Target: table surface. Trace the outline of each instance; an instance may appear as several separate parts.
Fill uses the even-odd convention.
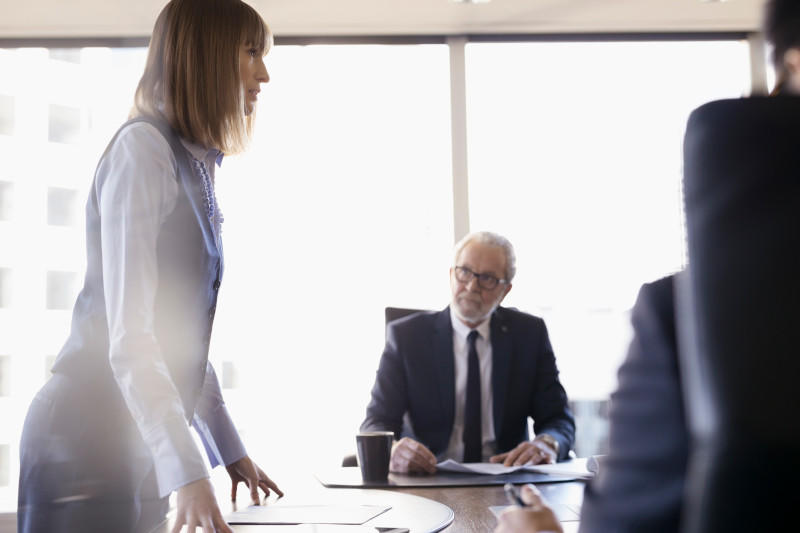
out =
[[[503,487],[494,486],[422,488],[405,488],[391,489],[394,491],[422,496],[439,502],[449,507],[455,513],[455,520],[444,532],[490,532],[497,526],[497,520],[489,507],[509,505]],[[546,501],[555,506],[564,506],[574,511],[574,515],[578,516],[583,497],[584,482],[580,481],[538,484],[537,488],[541,491]],[[577,528],[578,521],[574,521],[565,529]]]
[[[382,503],[394,506],[391,510],[370,520],[366,525],[385,527],[409,527],[412,533],[421,533],[438,530],[427,528],[432,524],[441,524],[444,516],[442,505],[430,505],[434,502],[439,502],[454,512],[453,522],[442,529],[445,533],[492,532],[498,522],[490,507],[509,505],[503,487],[499,485],[460,487],[426,487],[375,489],[326,488],[310,473],[298,473],[293,476],[274,478],[286,494],[280,501],[286,505],[327,504],[339,502],[367,504]],[[578,524],[577,519],[582,501],[585,482],[581,481],[536,484],[545,499],[556,508],[561,520],[561,510],[569,521],[562,522],[566,533],[577,531]],[[225,498],[230,492],[230,482],[223,469],[214,469],[222,471],[223,476],[212,476],[222,511],[225,515],[237,507]],[[285,529],[274,526],[248,526],[236,525],[231,528],[237,533],[277,532]],[[239,507],[248,504],[249,493],[244,485],[240,485],[237,501]],[[172,513],[168,522],[153,533],[170,533],[172,525]],[[278,501],[274,495],[268,499],[268,505]],[[429,502],[414,497],[426,498],[433,501]]]

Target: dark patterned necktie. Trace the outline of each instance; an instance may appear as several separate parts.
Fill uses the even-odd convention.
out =
[[[463,442],[464,446],[464,457],[463,462],[482,462],[481,398],[480,370],[476,344],[479,333],[473,330],[468,336],[468,368],[464,420]]]

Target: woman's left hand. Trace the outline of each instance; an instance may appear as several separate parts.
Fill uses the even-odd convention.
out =
[[[250,494],[253,505],[261,505],[258,489],[262,488],[266,499],[272,489],[281,498],[284,494],[275,483],[247,456],[246,456],[225,467],[232,479],[231,501],[236,502],[237,488],[239,483],[243,481],[250,490]]]
[[[529,464],[551,464],[556,462],[557,458],[557,452],[542,440],[535,439],[532,441],[524,441],[510,451],[505,453],[493,456],[488,460],[492,463],[503,463],[504,466],[517,466]]]

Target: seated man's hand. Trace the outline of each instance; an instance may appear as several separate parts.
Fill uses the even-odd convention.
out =
[[[527,507],[515,507],[507,509],[500,517],[498,525],[494,533],[523,533],[546,532],[563,533],[563,530],[554,513],[543,501],[539,492],[534,485],[528,484],[522,488],[521,496]]]
[[[505,466],[518,466],[528,464],[546,464],[555,463],[557,458],[557,451],[544,439],[538,437],[531,441],[526,441],[521,443],[516,447],[510,451],[502,454],[496,455],[490,458],[490,463],[498,463],[502,462]]]
[[[430,450],[421,443],[412,439],[404,436],[402,439],[394,443],[392,448],[390,464],[390,471],[398,473],[425,473],[432,474],[436,472],[436,466],[437,462],[436,458]]]

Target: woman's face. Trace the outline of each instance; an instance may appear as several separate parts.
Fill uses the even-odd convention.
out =
[[[244,96],[245,110],[245,114],[249,115],[254,109],[261,83],[267,83],[269,80],[269,76],[263,60],[263,55],[260,50],[250,44],[245,44],[240,47],[239,62],[239,69]]]

